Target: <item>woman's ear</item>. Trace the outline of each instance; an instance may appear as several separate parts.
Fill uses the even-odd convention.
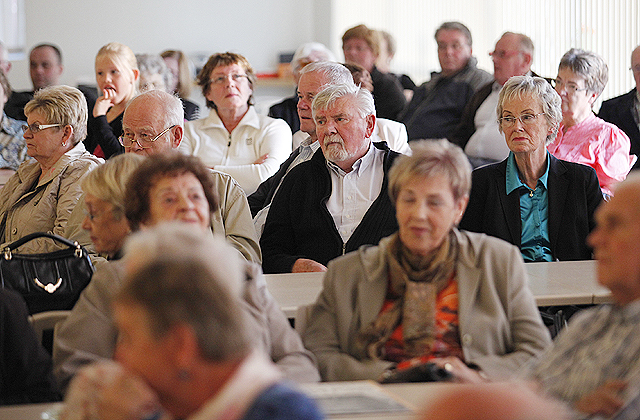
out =
[[[469,201],[469,196],[465,195],[458,200],[456,204],[456,214],[455,223],[457,226],[460,222],[463,216]]]
[[[70,125],[66,125],[63,129],[63,132],[62,143],[64,147],[69,141],[70,143],[74,131],[72,126]]]

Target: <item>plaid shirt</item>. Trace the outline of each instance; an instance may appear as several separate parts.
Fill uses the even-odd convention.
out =
[[[26,143],[23,137],[23,131],[22,127],[25,122],[13,119],[3,113],[0,124],[0,168],[9,168],[17,171],[20,164],[28,158]]]
[[[629,385],[622,396],[625,401],[625,408],[618,413],[619,419],[637,418],[640,411],[640,336],[638,332],[640,327],[640,301],[636,301],[621,307],[606,305],[579,313],[566,329],[558,337],[551,348],[539,358],[530,375],[539,382],[547,393],[566,402],[573,403],[595,390],[607,380],[619,379],[628,381]]]

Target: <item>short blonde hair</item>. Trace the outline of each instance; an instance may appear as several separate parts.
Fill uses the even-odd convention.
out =
[[[64,126],[70,125],[73,129],[73,134],[70,140],[74,146],[86,138],[87,130],[87,123],[88,113],[86,100],[82,92],[75,88],[63,85],[44,87],[36,92],[33,99],[26,104],[24,111],[27,116],[35,111],[41,113],[49,124],[60,124]]]
[[[97,167],[90,172],[83,178],[81,186],[84,193],[92,195],[101,200],[110,203],[113,207],[113,215],[117,220],[124,215],[124,200],[126,184],[130,176],[144,160],[144,157],[133,153],[127,153],[112,157],[103,164]]]
[[[412,155],[402,155],[398,157],[389,173],[389,193],[392,203],[396,203],[399,193],[408,180],[416,176],[427,177],[437,174],[443,174],[448,178],[453,196],[456,201],[469,195],[471,188],[471,179],[472,167],[462,149],[445,139],[437,140],[419,140],[411,142]]]

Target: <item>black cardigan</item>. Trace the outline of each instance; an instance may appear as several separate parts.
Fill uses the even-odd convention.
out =
[[[320,148],[310,160],[299,164],[287,174],[273,200],[264,228],[260,243],[263,256],[263,269],[265,273],[277,273],[290,272],[295,261],[300,258],[307,258],[325,265],[332,259],[366,244],[377,244],[379,240],[394,233],[398,229],[394,208],[387,192],[388,180],[388,172],[394,160],[399,154],[390,150],[384,142],[374,143],[377,148],[385,151],[384,164],[384,179],[380,194],[372,204],[345,245],[335,226],[333,219],[326,207],[326,203],[331,194],[331,180],[329,170]]]

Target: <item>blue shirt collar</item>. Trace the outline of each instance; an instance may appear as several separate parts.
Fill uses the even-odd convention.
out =
[[[506,172],[506,193],[509,194],[515,190],[521,187],[530,188],[520,180],[514,154],[511,151],[507,159]],[[546,155],[546,168],[544,174],[539,178],[538,183],[542,183],[545,189],[547,189],[547,183],[550,164],[549,152],[547,150]]]

